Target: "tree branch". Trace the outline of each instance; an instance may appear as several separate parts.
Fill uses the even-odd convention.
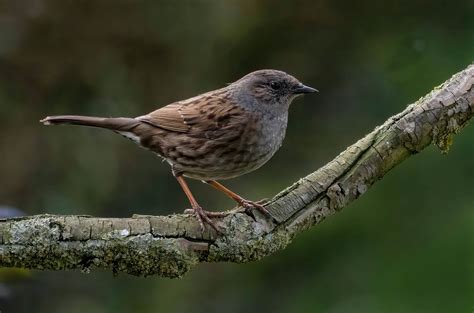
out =
[[[402,112],[389,118],[385,123],[345,150],[327,165],[303,178],[278,194],[265,206],[274,218],[271,222],[256,211],[253,217],[238,209],[218,222],[225,235],[218,236],[211,228],[202,233],[194,217],[183,214],[167,216],[134,216],[130,218],[96,218],[88,216],[64,216],[42,215],[0,220],[0,266],[55,270],[68,269],[81,269],[87,271],[94,268],[112,268],[114,273],[123,272],[135,275],[149,275],[156,274],[168,277],[180,277],[199,262],[244,262],[260,259],[286,247],[297,234],[319,223],[327,217],[339,211],[367,191],[369,187],[384,176],[388,171],[411,155],[420,152],[432,142],[444,152],[448,151],[453,135],[460,131],[474,114],[474,65],[470,65],[426,96],[409,106]]]

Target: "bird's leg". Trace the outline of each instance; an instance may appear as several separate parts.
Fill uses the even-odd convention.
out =
[[[222,216],[217,214],[211,214],[215,212],[204,211],[201,206],[197,202],[184,179],[182,175],[176,175],[175,177],[182,188],[188,199],[191,205],[192,210],[198,221],[203,232],[205,230],[204,223],[205,222],[213,228],[219,233],[222,233],[219,229],[215,224],[209,217]]]
[[[247,200],[238,195],[218,182],[214,180],[203,181],[212,186],[216,189],[222,192],[227,196],[235,201],[241,206],[247,209],[255,208],[264,214],[268,216],[271,216],[269,212],[265,208],[262,204],[253,201]]]

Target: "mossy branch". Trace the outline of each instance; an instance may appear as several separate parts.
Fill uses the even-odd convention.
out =
[[[444,152],[448,151],[453,136],[467,123],[474,113],[474,65],[470,65],[427,95],[409,106],[402,112],[389,118],[385,123],[345,150],[327,165],[303,178],[274,197],[266,206],[274,219],[270,221],[256,212],[251,216],[238,210],[217,222],[225,235],[217,235],[211,228],[202,233],[194,217],[183,214],[167,216],[135,216],[131,218],[97,218],[86,216],[64,216],[42,215],[0,220],[0,266],[52,270],[110,268],[116,273],[123,272],[135,275],[159,275],[169,277],[180,277],[199,262],[245,262],[260,259],[286,247],[298,233],[315,225],[343,208],[363,194],[392,168],[413,154],[421,151],[433,142]]]

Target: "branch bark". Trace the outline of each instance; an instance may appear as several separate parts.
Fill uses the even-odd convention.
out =
[[[134,216],[130,218],[96,218],[88,216],[64,216],[42,215],[0,220],[0,266],[50,270],[111,268],[114,273],[123,272],[135,275],[151,275],[156,274],[167,277],[180,277],[200,262],[245,262],[260,259],[286,247],[297,234],[315,225],[342,209],[363,194],[388,171],[411,155],[419,152],[434,142],[444,153],[448,151],[453,135],[460,131],[474,114],[474,64],[457,74],[427,95],[407,107],[403,112],[391,117],[383,124],[344,151],[328,164],[298,181],[277,195],[265,205],[273,217],[271,221],[256,212],[251,216],[238,209],[218,222],[225,235],[219,237],[210,227],[202,234],[194,217],[184,214],[165,216]]]

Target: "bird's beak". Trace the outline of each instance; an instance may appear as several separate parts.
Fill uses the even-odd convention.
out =
[[[296,86],[292,90],[294,94],[306,94],[310,93],[319,92],[317,89],[307,86],[303,85],[304,84],[300,84]]]

